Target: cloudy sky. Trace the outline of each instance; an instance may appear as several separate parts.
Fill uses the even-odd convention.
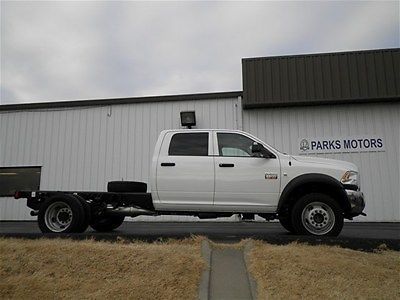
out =
[[[13,2],[1,1],[1,95],[0,104],[155,95],[241,90],[241,58],[246,57],[400,47],[399,2],[321,1],[312,2],[131,2],[103,1]]]

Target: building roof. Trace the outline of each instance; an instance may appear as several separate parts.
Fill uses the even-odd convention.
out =
[[[332,104],[367,102],[400,101],[400,48],[386,49],[303,55],[248,58],[242,59],[243,87],[243,108],[249,108],[284,106]]]
[[[186,94],[175,95],[157,96],[137,97],[119,98],[97,99],[84,100],[62,101],[32,103],[12,104],[0,105],[0,111],[22,110],[43,109],[59,108],[91,106],[100,106],[122,104],[156,102],[174,101],[195,100],[209,100],[218,99],[235,98],[243,95],[241,91],[233,91],[231,92],[216,92],[208,93]]]
[[[243,96],[243,108],[247,109],[254,108],[288,106],[375,102],[400,101],[400,48],[369,50],[346,52],[250,58],[243,58],[242,63],[243,91],[221,92],[157,96],[99,99],[13,104],[0,105],[0,111],[43,109],[96,106],[137,103],[174,101],[219,99]]]

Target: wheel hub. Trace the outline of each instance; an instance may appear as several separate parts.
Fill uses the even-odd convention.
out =
[[[62,224],[67,224],[70,220],[72,216],[72,212],[68,209],[66,208],[61,208],[57,214],[57,220]]]
[[[315,235],[323,235],[330,231],[333,227],[335,223],[335,216],[332,210],[329,206],[324,203],[320,202],[313,202],[305,206],[303,210],[302,215],[302,222],[307,231]]]
[[[316,213],[314,216],[314,221],[318,224],[322,223],[324,221],[324,217],[323,214],[319,213]]]
[[[311,223],[313,225],[318,227],[325,226],[328,222],[328,214],[325,210],[318,207],[312,209],[307,217],[307,221]]]
[[[51,204],[46,210],[44,220],[48,228],[53,232],[61,232],[65,230],[72,222],[73,215],[71,207],[67,203],[60,201],[58,201]]]

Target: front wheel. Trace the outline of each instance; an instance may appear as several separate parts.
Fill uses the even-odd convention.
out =
[[[101,216],[103,217],[98,217],[92,220],[90,226],[95,230],[99,232],[106,232],[111,231],[121,226],[124,220],[125,216]]]
[[[334,199],[327,195],[319,193],[312,193],[304,196],[294,205],[292,212],[292,221],[293,227],[297,234],[323,236],[337,236],[342,230],[344,222],[343,211],[336,201]]]

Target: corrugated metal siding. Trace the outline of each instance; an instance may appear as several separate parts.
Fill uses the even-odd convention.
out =
[[[321,155],[323,156],[351,161],[359,166],[362,176],[362,188],[366,195],[368,216],[357,220],[384,221],[400,221],[399,194],[399,171],[400,105],[393,103],[350,105],[338,105],[333,109],[329,106],[285,108],[276,108],[241,111],[238,98],[224,99],[197,100],[186,101],[130,104],[122,105],[83,107],[52,110],[41,110],[0,113],[0,166],[27,166],[38,165],[42,166],[41,188],[53,190],[106,190],[106,182],[112,180],[142,180],[148,182],[150,162],[154,145],[161,129],[180,128],[179,111],[195,109],[199,128],[238,128],[250,132],[285,152],[298,154],[298,137],[313,137],[379,135],[384,136],[386,143],[386,152],[378,153],[361,153]],[[24,201],[17,201],[10,198],[0,198],[0,220],[12,219],[17,220],[32,219]],[[161,217],[163,221],[174,217]],[[186,221],[194,218],[181,217]]]
[[[334,109],[327,106],[247,110],[243,111],[243,129],[255,135],[284,152],[298,155],[298,139],[310,137],[340,137],[378,135],[384,137],[386,144],[386,152],[370,153],[314,154],[313,155],[353,162],[359,167],[361,175],[361,185],[367,201],[366,212],[368,217],[357,217],[358,221],[400,221],[400,181],[399,177],[400,161],[399,153],[400,125],[400,104],[390,103],[383,104],[336,105]]]
[[[243,81],[243,108],[300,105],[327,104],[345,102],[352,102],[400,100],[400,49],[379,50],[290,56],[255,58],[243,59],[242,63]]]
[[[0,166],[28,166],[35,165],[42,166],[41,189],[56,190],[106,190],[106,182],[113,180],[139,180],[148,182],[149,172],[153,149],[160,131],[165,129],[180,128],[180,110],[195,110],[198,122],[197,128],[237,128],[237,97],[236,98],[219,99],[148,103],[141,103],[120,105],[85,107],[51,110],[40,110],[0,113]],[[0,198],[0,219],[30,219],[29,212],[24,201],[16,201],[10,198]]]

